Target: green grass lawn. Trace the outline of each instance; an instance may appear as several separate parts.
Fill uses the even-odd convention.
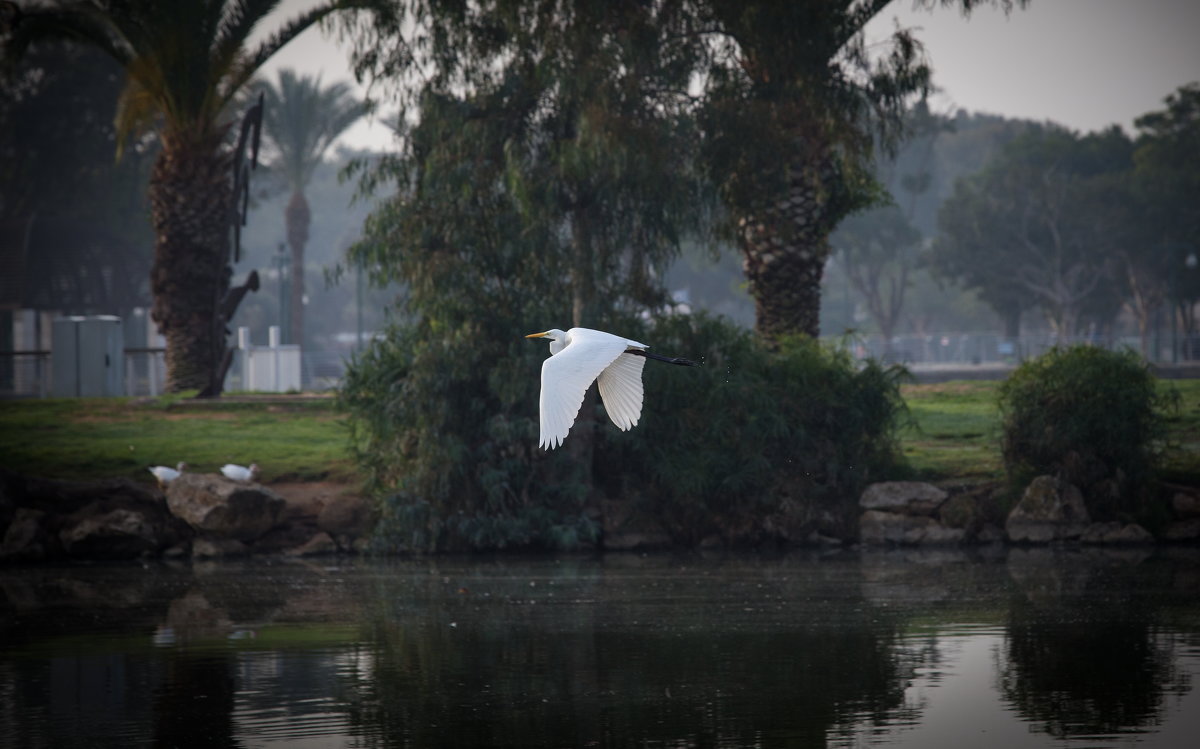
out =
[[[1003,466],[999,448],[1000,426],[995,396],[1000,381],[957,381],[949,383],[904,385],[902,391],[913,420],[901,431],[901,444],[906,459],[917,478],[934,480],[960,478],[969,480],[1000,479],[1003,475]],[[1161,380],[1160,387],[1177,391],[1180,396],[1178,411],[1168,418],[1169,451],[1164,468],[1164,478],[1179,483],[1200,485],[1200,380]]]
[[[52,399],[0,401],[0,466],[23,474],[59,478],[129,477],[141,481],[154,481],[146,467],[187,462],[192,472],[216,472],[224,463],[259,464],[263,481],[354,480],[354,471],[347,452],[347,431],[330,398],[276,399],[269,398],[198,401],[167,397],[156,399]]]
[[[59,478],[92,478],[122,476],[152,482],[146,467],[186,461],[194,472],[213,472],[226,463],[259,463],[265,482],[322,480],[355,482],[357,477],[347,451],[347,430],[330,397],[280,398],[267,396],[197,401],[173,397],[153,399],[53,399],[0,401],[0,466],[25,474]],[[995,397],[998,381],[960,381],[947,383],[904,386],[903,392],[913,420],[901,433],[901,447],[915,478],[934,480],[961,479],[969,481],[999,479],[1004,474],[999,449],[999,422]],[[1200,486],[1200,380],[1162,381],[1163,388],[1174,388],[1181,394],[1179,410],[1169,420],[1171,451],[1166,464],[1167,480]]]

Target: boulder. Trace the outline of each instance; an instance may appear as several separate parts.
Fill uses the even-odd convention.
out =
[[[219,536],[240,541],[251,541],[265,534],[278,523],[285,501],[271,490],[258,484],[236,481],[212,474],[185,474],[171,482],[167,491],[167,502],[171,512],[186,522],[196,531],[212,536]]]
[[[928,529],[937,524],[932,518],[873,510],[869,510],[860,517],[859,537],[863,544],[917,544],[923,539]]]
[[[1026,489],[1020,501],[1008,516],[1005,527],[1009,540],[1016,543],[1046,543],[1057,540],[1079,539],[1091,522],[1081,494],[1077,488],[1052,476],[1044,475],[1034,479]]]
[[[945,527],[967,530],[977,527],[980,521],[978,501],[975,496],[968,494],[958,494],[947,499],[937,510],[937,517]]]
[[[317,533],[315,526],[306,523],[284,522],[252,542],[252,553],[283,553],[290,549],[303,545]]]
[[[375,521],[375,512],[371,504],[359,496],[346,494],[329,499],[317,515],[317,527],[332,537],[341,537],[356,538],[369,532]]]
[[[45,512],[27,508],[17,508],[13,514],[0,543],[0,560],[29,561],[46,559],[48,553],[45,540]]]
[[[1150,544],[1154,541],[1153,536],[1143,527],[1135,523],[1124,524],[1114,521],[1109,522],[1093,523],[1087,527],[1081,537],[1081,542],[1089,544],[1122,545]]]
[[[923,546],[949,546],[961,544],[966,536],[966,531],[962,528],[947,527],[939,523],[935,523],[925,529],[925,533],[918,543]]]
[[[985,523],[975,536],[976,541],[981,544],[999,544],[1004,542],[1005,538],[1004,530],[993,524]]]
[[[1177,542],[1184,541],[1194,541],[1200,538],[1200,517],[1177,521],[1168,525],[1163,535],[1164,540]]]
[[[195,539],[192,544],[192,557],[200,559],[245,556],[250,552],[246,544],[231,538],[219,536],[203,536]]]
[[[1181,492],[1176,492],[1172,499],[1172,508],[1176,517],[1181,520],[1186,520],[1190,518],[1200,518],[1200,498],[1192,494]]]
[[[157,552],[162,545],[155,525],[145,514],[136,510],[124,508],[113,509],[106,512],[87,512],[86,508],[75,515],[82,515],[61,530],[59,536],[64,549],[69,556],[90,559],[128,559]]]
[[[859,504],[866,511],[883,511],[913,515],[931,515],[946,499],[948,495],[944,490],[925,482],[896,481],[876,483],[868,486],[860,497]]]
[[[285,552],[288,556],[311,556],[336,553],[338,549],[337,545],[329,534],[323,531],[316,534],[306,542],[299,546],[290,549]]]

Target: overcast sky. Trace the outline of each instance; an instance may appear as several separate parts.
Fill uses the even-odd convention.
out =
[[[934,106],[948,113],[960,108],[1023,118],[1054,121],[1080,131],[1093,131],[1116,123],[1132,134],[1134,117],[1161,107],[1163,98],[1183,84],[1200,80],[1200,0],[1033,0],[1026,10],[1006,14],[990,8],[979,9],[967,20],[956,9],[912,10],[912,0],[896,0],[868,26],[868,41],[885,38],[897,23],[916,28],[933,64],[935,82],[944,92]],[[279,67],[291,67],[305,73],[322,73],[322,81],[353,80],[347,61],[348,52],[313,28],[284,48],[264,69],[273,79]],[[385,148],[391,132],[377,122],[363,123],[350,130],[342,140],[353,147]],[[319,0],[284,0],[282,9],[263,26],[274,28],[280,19],[289,18]]]

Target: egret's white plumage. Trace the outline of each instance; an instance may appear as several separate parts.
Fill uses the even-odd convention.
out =
[[[593,381],[597,381],[600,394],[610,418],[619,429],[628,430],[639,422],[643,401],[642,372],[646,357],[626,353],[631,350],[644,352],[649,346],[636,341],[604,332],[585,328],[573,328],[565,332],[555,329],[525,337],[530,338],[548,338],[552,355],[543,362],[541,374],[540,419],[540,446],[550,450],[563,443],[579,411],[586,391]]]
[[[156,478],[160,486],[164,487],[179,476],[186,469],[186,463],[180,461],[174,469],[166,466],[155,466],[147,468]]]
[[[252,463],[249,467],[246,467],[234,464],[226,464],[220,469],[222,474],[226,477],[234,480],[243,481],[248,481],[254,479],[258,475],[259,469],[257,465]]]

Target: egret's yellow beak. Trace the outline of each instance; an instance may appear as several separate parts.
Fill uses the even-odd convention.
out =
[[[543,332],[539,333],[530,334],[525,336],[527,338],[533,338],[546,337],[548,334],[548,332]]]

